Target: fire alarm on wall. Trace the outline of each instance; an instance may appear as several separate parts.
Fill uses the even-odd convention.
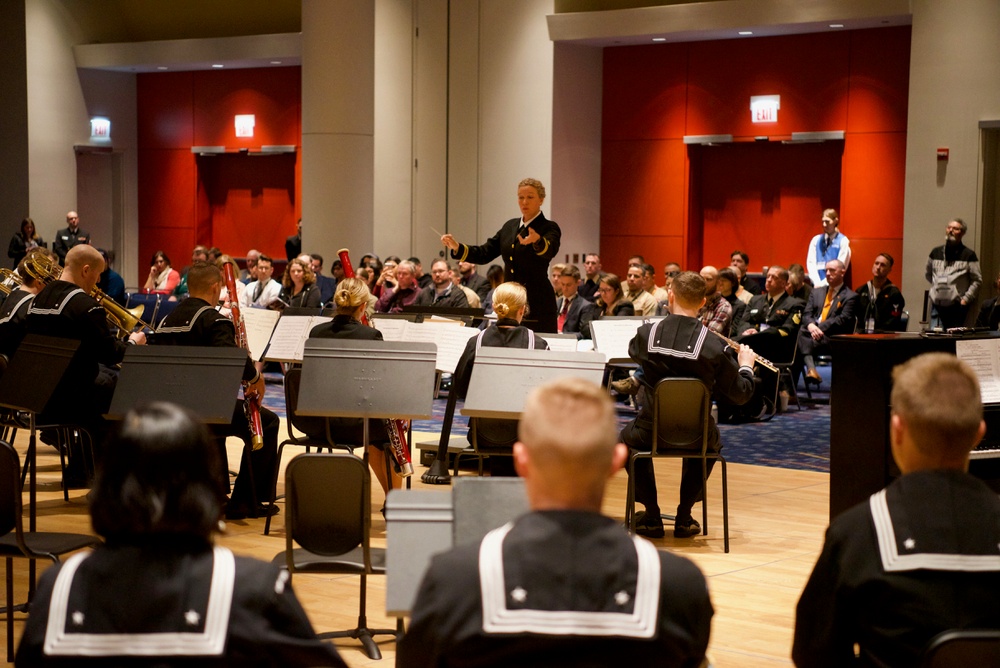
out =
[[[947,161],[949,158],[949,148],[938,148],[936,152],[937,158],[938,160]]]

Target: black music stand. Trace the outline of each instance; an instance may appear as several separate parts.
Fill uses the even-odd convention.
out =
[[[246,352],[239,348],[229,348],[190,346],[154,346],[130,346],[126,351],[113,399],[106,417],[110,420],[121,420],[134,407],[154,401],[167,401],[191,410],[206,424],[228,424],[232,419],[233,410],[247,358]]]
[[[371,341],[340,339],[310,339],[305,343],[297,414],[307,416],[363,418],[363,447],[370,443],[368,419],[426,419],[432,415],[434,382],[436,371],[436,344],[423,342]]]
[[[37,441],[36,426],[37,416],[43,412],[56,388],[65,374],[80,345],[80,341],[29,333],[22,341],[0,380],[0,406],[29,413],[29,445],[25,458],[29,484],[29,532],[36,531],[37,499],[36,451]],[[34,591],[35,573],[35,559],[30,559],[29,564],[30,594]]]

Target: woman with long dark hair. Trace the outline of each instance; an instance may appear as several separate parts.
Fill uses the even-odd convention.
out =
[[[8,256],[13,260],[12,268],[16,268],[21,259],[25,257],[29,251],[37,247],[46,248],[46,244],[43,240],[37,233],[34,222],[30,217],[26,217],[22,221],[20,229],[11,239],[8,251]]]

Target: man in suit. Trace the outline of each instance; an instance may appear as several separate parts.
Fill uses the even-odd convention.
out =
[[[885,489],[833,519],[826,534],[825,544],[798,603],[792,657],[796,665],[817,668],[853,665],[876,666],[918,666],[929,642],[938,634],[954,629],[1000,630],[1000,554],[1000,498],[981,480],[968,474],[969,454],[986,432],[979,384],[973,369],[950,353],[927,353],[894,368],[889,432],[892,455],[902,474]]]
[[[294,258],[298,257],[302,252],[302,240],[301,238],[302,222],[300,218],[297,225],[297,234],[287,237],[285,242],[286,258],[289,262]]]
[[[844,263],[835,259],[826,262],[826,272],[827,286],[817,288],[813,290],[803,315],[803,325],[799,332],[798,347],[806,372],[806,382],[821,383],[821,378],[815,366],[814,356],[829,349],[829,337],[838,334],[849,334],[854,332],[857,303],[857,294],[844,284],[844,278],[846,270]]]
[[[655,548],[647,540],[628,536],[614,520],[600,514],[606,483],[622,466],[628,450],[616,441],[614,409],[608,395],[595,384],[576,378],[564,378],[536,388],[529,396],[513,452],[514,464],[525,485],[531,512],[487,535],[480,543],[465,545],[435,556],[422,582],[413,609],[412,624],[398,647],[397,664],[400,668],[471,665],[486,667],[519,665],[664,665],[690,667],[702,665],[709,638],[712,608],[703,574],[689,560]]]
[[[314,253],[308,255],[308,261],[316,277],[316,283],[320,291],[321,304],[327,305],[332,299],[336,284],[336,280],[322,274],[324,259],[322,255]]]
[[[273,261],[269,256],[261,254],[257,260],[256,267],[256,280],[248,284],[246,289],[242,296],[241,307],[262,308],[267,308],[269,304],[278,299],[282,288],[281,284],[272,278],[273,268]]]
[[[786,289],[789,276],[788,269],[775,265],[769,268],[765,281],[765,293],[752,297],[736,329],[737,336],[748,336],[769,331],[780,336],[794,336],[798,332],[805,304],[800,300],[787,294]]]
[[[584,264],[586,279],[580,286],[578,292],[580,296],[590,302],[594,302],[598,295],[599,282],[604,275],[599,255],[595,253],[585,254]]]
[[[579,269],[574,265],[568,265],[561,271],[560,284],[562,295],[557,302],[557,333],[576,333],[579,339],[582,312],[594,306],[577,293],[581,276]]]
[[[461,285],[475,292],[481,302],[485,299],[490,290],[490,285],[488,280],[477,272],[477,265],[469,262],[459,262],[458,267]]]

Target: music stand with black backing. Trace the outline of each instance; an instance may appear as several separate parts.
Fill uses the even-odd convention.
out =
[[[29,486],[29,532],[36,532],[37,486],[36,451],[37,443],[36,425],[37,415],[43,413],[56,388],[70,365],[80,345],[79,340],[28,334],[22,341],[0,380],[0,406],[29,414],[29,444],[26,456]],[[35,559],[30,559],[29,564],[29,600],[34,591],[35,575]]]
[[[205,424],[229,424],[232,418],[234,404],[246,364],[247,353],[239,348],[229,348],[190,346],[131,346],[126,350],[121,370],[109,411],[105,416],[108,420],[120,420],[135,407],[155,401],[170,402],[191,410]]]
[[[306,416],[363,418],[363,446],[370,444],[368,419],[426,419],[432,415],[436,360],[436,344],[423,342],[376,341],[341,339],[310,339],[305,344],[297,414]]]

